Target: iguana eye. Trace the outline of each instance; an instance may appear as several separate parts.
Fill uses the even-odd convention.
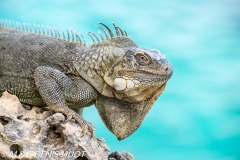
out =
[[[145,56],[141,55],[140,58],[141,61],[148,61],[148,60]]]
[[[149,60],[147,56],[141,53],[139,53],[138,55],[137,53],[137,58],[139,62],[144,63],[144,64],[149,63]]]

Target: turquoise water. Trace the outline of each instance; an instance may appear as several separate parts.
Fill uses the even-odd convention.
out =
[[[146,0],[97,1],[70,0],[66,1],[56,0],[51,1],[45,0],[38,1],[0,0],[0,18],[15,20],[21,22],[43,24],[58,28],[71,28],[84,34],[88,31],[98,32],[95,26],[99,21],[111,25],[112,21],[128,32],[132,39],[140,46],[159,49],[164,53],[169,61],[173,64],[174,72],[172,79],[168,83],[165,93],[160,96],[138,130],[126,140],[118,141],[112,133],[107,130],[93,106],[85,110],[84,117],[96,127],[96,135],[105,139],[111,150],[128,151],[132,153],[136,160],[218,160],[240,160],[240,154],[240,0],[202,0],[184,1],[150,2]],[[92,40],[86,36],[88,43]]]

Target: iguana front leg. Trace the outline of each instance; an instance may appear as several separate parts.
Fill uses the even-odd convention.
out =
[[[75,119],[80,126],[84,129],[88,128],[91,131],[93,127],[92,125],[81,118],[80,118],[78,114],[68,107],[68,102],[72,105],[77,104],[75,105],[79,105],[78,102],[92,103],[90,102],[96,97],[90,98],[89,97],[96,94],[91,92],[97,92],[93,89],[92,89],[90,85],[86,86],[86,83],[80,84],[76,84],[67,76],[63,73],[58,70],[54,69],[50,67],[42,66],[39,67],[37,67],[34,73],[34,77],[37,88],[42,98],[45,102],[53,111],[62,113],[67,116],[67,120],[71,119],[71,118]],[[87,88],[88,92],[86,92],[86,88]],[[86,93],[91,95],[85,95]]]

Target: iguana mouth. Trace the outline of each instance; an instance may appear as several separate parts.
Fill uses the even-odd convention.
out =
[[[145,74],[152,75],[160,77],[161,76],[167,76],[164,74],[160,73],[153,70],[149,70],[139,69],[137,70],[126,70],[126,72],[142,73]]]

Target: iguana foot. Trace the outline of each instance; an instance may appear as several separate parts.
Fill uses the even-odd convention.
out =
[[[91,135],[91,139],[93,137],[94,131],[94,127],[91,123],[86,121],[87,120],[82,119],[78,114],[76,115],[72,115],[69,117],[68,116],[67,119],[68,121],[68,118],[71,118],[69,119],[73,118],[80,126],[83,130],[84,134],[86,131],[90,131]]]
[[[58,110],[55,112],[60,112],[64,114],[67,118],[65,122],[66,124],[69,120],[74,119],[76,121],[83,130],[83,133],[86,133],[86,131],[90,131],[91,135],[91,137],[93,137],[94,131],[94,126],[90,123],[86,121],[80,117],[81,116],[72,110],[68,108],[63,107],[66,109],[62,110]]]

